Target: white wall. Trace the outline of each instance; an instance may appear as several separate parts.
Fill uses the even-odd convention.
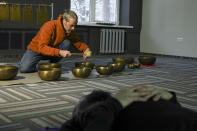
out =
[[[140,52],[149,53],[180,56],[193,57],[197,57],[197,0],[143,0],[143,4],[142,27],[140,48]]]

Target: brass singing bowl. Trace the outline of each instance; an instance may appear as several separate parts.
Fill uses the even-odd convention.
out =
[[[113,62],[124,62],[125,64],[129,64],[134,62],[134,58],[132,57],[118,57],[116,58],[112,58]]]
[[[146,65],[154,65],[156,60],[156,57],[152,56],[139,56],[138,59],[141,64]]]
[[[75,62],[75,67],[87,67],[93,69],[95,68],[95,64],[91,62],[87,62],[89,61],[85,62]]]
[[[119,72],[123,71],[125,67],[125,63],[123,62],[110,62],[112,63],[108,63],[107,65],[113,67],[113,71],[115,72]]]
[[[61,74],[61,68],[50,68],[48,69],[42,69],[38,70],[39,77],[43,80],[47,81],[51,81],[58,80],[60,78]]]
[[[85,78],[89,76],[92,70],[91,68],[87,67],[75,67],[72,69],[72,73],[75,77],[84,78]]]
[[[132,63],[127,65],[129,69],[135,69],[137,67]]]
[[[9,80],[14,79],[17,75],[18,71],[18,67],[11,65],[0,65],[0,80]]]
[[[132,63],[134,64],[136,68],[140,68],[141,64],[136,62]]]
[[[141,66],[140,63],[137,63],[135,62],[127,65],[128,67],[128,68],[132,69],[139,68]]]
[[[98,65],[100,66],[96,66],[96,71],[101,75],[111,75],[113,72],[113,67],[111,66],[106,66]]]
[[[57,68],[61,68],[61,64],[59,63],[42,63],[38,64],[38,70],[43,69]]]

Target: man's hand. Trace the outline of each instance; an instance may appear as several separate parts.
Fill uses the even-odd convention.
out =
[[[87,58],[87,57],[91,57],[92,55],[92,53],[88,47],[84,52],[83,55],[84,60],[88,59]]]
[[[71,55],[70,51],[66,50],[60,50],[59,53],[60,56],[64,57],[71,56]]]

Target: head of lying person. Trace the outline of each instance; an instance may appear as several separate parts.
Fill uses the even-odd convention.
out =
[[[84,112],[93,107],[102,103],[109,98],[113,97],[110,94],[110,93],[100,90],[94,90],[94,91],[87,95],[82,97],[76,105],[73,111],[73,117],[78,117]]]

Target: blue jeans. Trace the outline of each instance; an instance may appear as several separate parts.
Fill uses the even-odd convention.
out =
[[[47,56],[34,52],[31,50],[26,50],[26,51],[23,56],[19,64],[19,69],[21,73],[27,73],[36,72],[38,69],[38,64],[40,60],[49,60],[50,63],[55,63],[59,62],[62,58],[63,57],[55,56]],[[67,39],[65,40],[59,45],[59,49],[65,50],[69,50],[70,48],[70,41]]]

